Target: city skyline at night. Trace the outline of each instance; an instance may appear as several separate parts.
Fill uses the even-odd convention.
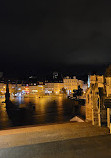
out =
[[[111,0],[40,0],[21,0],[17,1],[1,0],[0,3],[0,157],[5,158],[70,158],[111,158],[111,84]]]

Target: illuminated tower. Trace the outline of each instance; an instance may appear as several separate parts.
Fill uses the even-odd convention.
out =
[[[57,79],[58,77],[58,72],[53,72],[53,79]]]
[[[88,75],[88,89],[90,86],[90,75]]]

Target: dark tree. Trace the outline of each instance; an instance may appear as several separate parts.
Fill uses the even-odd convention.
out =
[[[82,96],[83,92],[83,89],[80,88],[80,86],[78,86],[78,90],[73,90],[73,97],[77,98],[78,96]]]
[[[61,89],[61,93],[66,94],[66,89],[64,87]]]

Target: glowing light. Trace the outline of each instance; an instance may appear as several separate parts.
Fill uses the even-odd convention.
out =
[[[38,90],[32,90],[32,92],[38,92]]]
[[[42,85],[38,85],[38,87],[44,87]]]
[[[88,74],[88,87],[90,87],[90,76]]]
[[[27,86],[25,89],[26,94],[27,93],[29,93],[29,88]]]

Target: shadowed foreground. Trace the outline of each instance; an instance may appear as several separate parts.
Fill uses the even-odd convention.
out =
[[[44,143],[25,146],[16,147],[5,149],[0,149],[0,157],[3,158],[42,158],[94,158],[98,157],[105,158],[110,158],[111,156],[111,136],[109,135],[105,135],[107,136],[99,136],[83,138],[79,138],[68,140],[53,142]]]
[[[56,158],[54,157],[60,158],[64,157],[71,158],[90,158],[95,158],[99,156],[107,158],[107,157],[111,157],[111,137],[109,134],[108,136],[109,131],[108,129],[104,127],[104,128],[93,126],[91,124],[87,123],[66,123],[62,124],[59,124],[47,125],[35,127],[30,127],[15,129],[6,130],[0,131],[0,158]]]

